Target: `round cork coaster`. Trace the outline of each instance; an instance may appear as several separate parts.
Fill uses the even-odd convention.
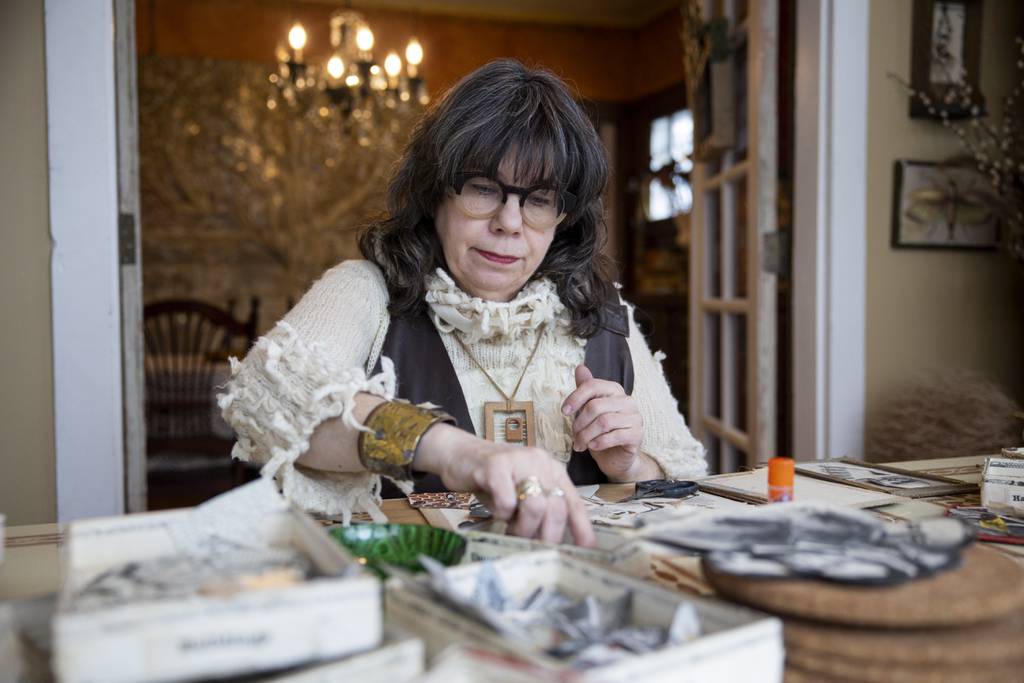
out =
[[[959,568],[891,587],[854,586],[809,579],[753,579],[719,573],[703,562],[706,579],[720,596],[772,613],[837,624],[898,628],[922,628],[944,626],[959,626],[1000,619],[1024,610],[1024,565],[997,551],[976,544],[964,551],[963,562]]]
[[[808,676],[817,675],[817,680],[856,681],[863,683],[962,683],[967,680],[973,683],[1002,683],[1008,681],[1021,681],[1022,671],[1020,664],[1009,662],[974,663],[955,665],[918,665],[898,664],[870,659],[849,659],[806,651],[799,648],[787,646],[786,651],[787,671],[790,667]]]
[[[784,683],[860,683],[855,679],[849,679],[826,675],[819,672],[805,670],[787,661],[784,673]]]
[[[966,665],[1014,662],[1024,673],[1024,613],[1007,619],[960,628],[906,629],[898,630],[841,626],[786,618],[784,625],[784,637],[787,648],[793,647],[824,656],[877,661],[897,665]]]

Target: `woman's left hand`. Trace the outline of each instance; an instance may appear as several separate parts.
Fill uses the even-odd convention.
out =
[[[577,414],[572,426],[574,451],[589,450],[603,472],[611,479],[617,481],[633,481],[637,479],[646,464],[655,464],[640,451],[643,434],[643,421],[637,401],[626,393],[621,385],[612,381],[596,379],[585,365],[580,365],[575,372],[576,389],[563,402],[562,410],[565,415]]]

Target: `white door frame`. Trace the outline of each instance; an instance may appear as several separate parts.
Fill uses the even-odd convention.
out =
[[[793,260],[793,457],[803,460],[842,456],[861,457],[864,449],[865,367],[867,86],[869,41],[869,2],[838,0],[796,0],[795,142]]]
[[[118,206],[114,18],[112,0],[45,0],[45,34],[50,226],[52,245],[51,265],[57,513],[60,522],[88,516],[119,514],[124,511],[124,463],[122,401],[121,316],[118,247]]]

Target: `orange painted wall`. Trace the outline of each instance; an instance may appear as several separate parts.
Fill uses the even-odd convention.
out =
[[[683,79],[678,12],[672,9],[639,29],[584,27],[486,20],[388,10],[362,11],[375,33],[377,55],[392,49],[402,52],[408,36],[416,35],[425,49],[425,60],[420,70],[434,96],[480,65],[499,57],[513,57],[531,65],[546,66],[571,83],[588,99],[605,102],[629,101],[679,82]],[[137,0],[138,53],[226,59],[273,63],[275,47],[295,19],[301,21],[309,33],[308,58],[324,57],[328,43],[328,16],[338,5],[307,3],[288,4],[271,0]]]

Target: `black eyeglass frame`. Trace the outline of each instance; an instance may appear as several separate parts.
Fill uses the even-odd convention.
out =
[[[506,184],[497,179],[493,178],[482,172],[473,171],[456,173],[453,189],[455,193],[461,195],[465,183],[474,178],[485,178],[495,183],[500,189],[502,193],[500,206],[505,205],[509,194],[516,194],[519,198],[520,209],[524,208],[526,198],[533,192],[539,190],[550,190],[555,192],[558,212],[561,217],[569,214],[576,208],[577,198],[574,194],[564,190],[559,190],[545,184],[539,184],[529,187],[519,187]]]

